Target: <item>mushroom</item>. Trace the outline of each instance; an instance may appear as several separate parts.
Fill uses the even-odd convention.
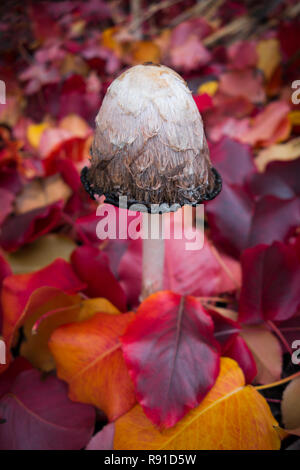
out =
[[[211,164],[201,116],[185,81],[173,70],[165,66],[148,63],[130,68],[113,81],[108,89],[96,118],[96,129],[91,151],[91,166],[82,170],[81,179],[84,186],[93,199],[95,194],[105,195],[105,202],[121,207],[125,206],[119,203],[127,197],[125,208],[134,207],[135,211],[146,212],[143,216],[143,224],[157,231],[161,220],[161,214],[176,210],[185,205],[194,206],[217,196],[222,186],[221,178]],[[159,239],[143,239],[143,298],[162,288],[163,277],[164,244],[163,235],[160,231]]]

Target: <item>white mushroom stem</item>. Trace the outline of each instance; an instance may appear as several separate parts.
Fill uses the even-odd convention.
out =
[[[164,259],[165,249],[163,231],[163,220],[162,215],[143,213],[143,250],[142,273],[142,289],[141,300],[143,300],[153,293],[163,289]]]

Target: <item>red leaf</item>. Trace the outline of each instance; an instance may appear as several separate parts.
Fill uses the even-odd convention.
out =
[[[15,197],[14,193],[8,190],[1,188],[0,189],[1,210],[0,215],[0,225],[12,211],[13,209],[13,204]]]
[[[224,183],[220,195],[215,199],[205,206],[205,211],[207,216],[212,238],[215,243],[223,248],[230,255],[238,257],[243,249],[247,246],[248,237],[251,227],[252,214],[254,207],[254,203],[248,191],[242,187],[235,185],[231,185]]]
[[[264,173],[258,173],[252,176],[250,183],[251,191],[256,195],[262,196],[265,195],[272,195],[282,199],[290,199],[297,195],[300,195],[300,180],[299,176],[300,172],[300,157],[298,159],[286,162],[284,161],[277,161],[269,163]]]
[[[211,315],[214,325],[214,336],[220,345],[221,349],[221,356],[224,352],[234,341],[234,340],[238,335],[240,331],[240,325],[235,321],[220,314],[213,310],[208,309],[207,312]]]
[[[166,427],[170,427],[176,424],[190,409],[195,407],[204,397],[214,384],[219,372],[219,350],[218,345],[213,336],[213,323],[210,317],[196,299],[192,297],[183,297],[169,291],[163,291],[151,296],[142,303],[138,310],[135,318],[128,327],[122,339],[122,343],[125,360],[134,383],[137,397],[146,414],[155,424]]]
[[[30,243],[39,237],[49,232],[59,224],[61,218],[62,202],[60,201],[51,205],[33,210],[20,215],[9,217],[2,226],[0,234],[0,244],[7,252],[15,251],[24,244]]]
[[[11,269],[9,265],[5,259],[0,255],[0,293],[1,291],[3,282],[6,277],[11,275],[12,273]],[[0,335],[2,331],[2,324],[3,316],[2,305],[0,301]]]
[[[81,280],[87,284],[87,288],[83,291],[90,297],[103,297],[109,300],[121,311],[126,311],[126,297],[123,289],[114,276],[110,269],[108,256],[98,249],[90,246],[83,246],[76,249],[73,253],[71,259],[72,264],[76,273]]]
[[[3,397],[0,402],[0,413],[5,422],[0,425],[0,449],[8,450],[78,450],[84,447],[91,437],[94,428],[95,412],[92,406],[74,403],[67,398],[67,385],[52,375],[42,380],[39,372],[35,370],[30,370],[21,373],[17,378],[12,386],[9,394]]]
[[[68,263],[62,259],[58,259],[47,267],[33,273],[21,275],[14,275],[6,277],[3,283],[2,294],[3,320],[3,336],[8,349],[10,348],[17,330],[25,319],[24,316],[26,305],[32,293],[37,289],[44,286],[55,287],[67,293],[72,294],[80,290],[84,289],[86,285],[81,281],[77,277]],[[0,366],[1,373],[6,367]],[[10,360],[10,356],[7,357],[7,365]]]
[[[214,242],[225,250],[230,255],[238,257],[244,249],[254,246],[260,243],[270,244],[275,241],[286,241],[300,223],[300,201],[296,198],[288,200],[284,200],[271,196],[265,196],[255,201],[249,190],[244,187],[233,185],[228,185],[225,180],[221,194],[217,198],[206,205],[206,213],[211,231],[211,236]]]
[[[240,297],[239,310],[239,321],[252,324],[267,320],[278,321],[282,321],[287,320],[295,315],[300,304],[300,276],[299,247],[296,245],[285,245],[282,243],[275,242],[271,246],[261,245],[246,250],[242,256],[243,283]]]
[[[194,95],[193,97],[199,111],[201,113],[206,110],[212,107],[213,105],[212,99],[211,96],[206,93],[204,93],[200,95]]]
[[[247,40],[243,41],[237,41],[232,44],[228,47],[227,52],[229,59],[229,64],[232,68],[239,69],[243,69],[247,67],[255,67],[257,63],[258,59],[256,48],[256,42]]]
[[[6,394],[9,393],[14,381],[19,374],[24,371],[32,369],[32,365],[23,357],[17,357],[11,364],[7,370],[1,375],[0,380],[0,398]],[[0,417],[1,420],[1,414]]]
[[[234,359],[238,363],[240,367],[243,371],[245,376],[246,383],[251,384],[256,376],[257,374],[257,369],[255,361],[251,352],[249,348],[244,340],[241,336],[236,336],[230,346],[224,351],[224,356]]]
[[[226,72],[221,75],[220,79],[219,90],[224,93],[230,96],[240,96],[250,100],[251,102],[255,103],[259,103],[264,102],[265,98],[265,93],[263,87],[263,81],[262,76],[252,69],[247,69],[239,71],[232,71]]]
[[[243,144],[228,137],[223,137],[216,143],[210,144],[210,156],[213,164],[222,176],[222,179],[232,184],[242,185],[249,176],[256,172],[256,168],[253,161],[253,154],[249,146]]]

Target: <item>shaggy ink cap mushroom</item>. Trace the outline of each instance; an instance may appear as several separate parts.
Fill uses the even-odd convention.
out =
[[[185,81],[173,70],[165,66],[146,63],[130,68],[113,81],[108,89],[96,118],[96,129],[91,151],[91,166],[83,168],[81,177],[83,185],[92,198],[96,194],[107,196],[105,202],[119,206],[119,196],[127,197],[127,209],[133,204],[142,204],[150,213],[174,211],[184,205],[194,206],[217,196],[222,186],[221,177],[211,164],[201,116]]]

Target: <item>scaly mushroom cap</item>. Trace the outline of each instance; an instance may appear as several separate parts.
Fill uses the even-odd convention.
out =
[[[92,149],[91,167],[83,169],[82,178],[83,184],[90,193],[104,194],[107,202],[117,205],[119,196],[127,196],[128,207],[134,203],[142,203],[150,210],[150,204],[167,205],[162,211],[169,211],[168,206],[177,204],[176,208],[186,204],[193,205],[213,198],[221,191],[221,178],[211,165],[208,148],[204,132],[202,119],[186,83],[176,72],[165,66],[150,64],[133,66],[118,77],[110,86],[107,91],[96,119],[96,129]]]

